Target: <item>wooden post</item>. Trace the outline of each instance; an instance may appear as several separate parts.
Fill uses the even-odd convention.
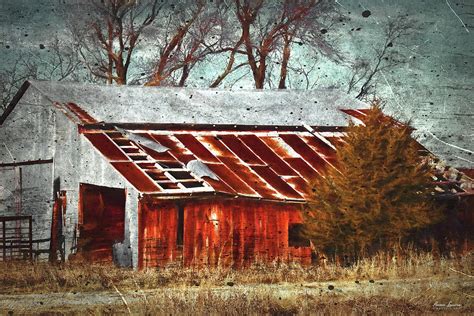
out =
[[[7,260],[6,259],[6,221],[4,220],[2,220],[2,225],[3,235],[2,233],[3,239],[3,261]]]
[[[32,239],[32,216],[29,216],[28,220],[29,224],[29,258],[31,262],[33,259]]]

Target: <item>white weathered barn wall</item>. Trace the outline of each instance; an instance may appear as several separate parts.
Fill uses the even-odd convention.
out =
[[[9,163],[52,159],[54,151],[54,111],[52,107],[47,105],[50,101],[39,91],[34,87],[30,87],[27,91],[14,110],[0,128],[0,163]],[[52,174],[52,163],[29,165],[14,167],[0,167],[0,185],[4,194],[0,198],[0,216],[27,215],[32,215],[33,225],[33,239],[49,239],[51,232],[50,227],[51,223],[53,199]],[[18,194],[17,189],[19,181],[19,173],[14,168],[21,169],[22,176],[21,213],[17,213],[15,198]],[[49,249],[49,243],[39,243],[40,249]],[[48,255],[42,255],[43,258]]]
[[[33,240],[44,239],[50,238],[50,226],[52,215],[52,164],[41,164],[37,165],[30,165],[18,167],[0,167],[0,187],[2,187],[0,194],[0,216],[32,215],[33,227]],[[14,168],[21,169],[22,179],[21,210],[21,214],[17,214],[15,199],[18,198],[17,185],[19,181],[18,172]],[[39,243],[40,249],[48,249],[50,243]],[[37,249],[35,244],[33,249]]]
[[[17,105],[14,111],[10,114],[5,122],[0,127],[0,163],[6,163],[28,161],[43,159],[51,159],[54,151],[54,113],[51,101],[41,92],[35,86],[30,86]]]
[[[11,114],[0,128],[0,143],[3,147],[0,151],[0,163],[22,162],[43,159],[53,159],[53,163],[22,166],[23,185],[22,200],[22,215],[33,215],[33,239],[41,239],[50,238],[54,189],[53,184],[55,180],[59,180],[59,189],[67,191],[67,205],[65,221],[66,257],[70,254],[78,218],[79,184],[84,183],[126,189],[127,193],[125,216],[125,238],[123,246],[127,249],[135,249],[132,258],[135,267],[137,260],[138,238],[136,229],[137,225],[137,214],[138,192],[123,179],[119,174],[95,148],[83,137],[78,134],[77,125],[72,122],[60,111],[52,105],[52,101],[35,87],[30,86]],[[0,196],[0,216],[11,215],[16,215],[15,202],[14,198],[16,182],[14,167],[1,167],[0,172],[0,185],[3,189]],[[49,245],[43,243],[43,248],[47,249]],[[122,265],[130,264],[121,261]]]
[[[15,167],[0,167],[0,215],[14,215],[15,197],[15,191],[18,180],[15,171]]]
[[[54,156],[54,178],[59,178],[61,190],[66,190],[68,203],[67,209],[66,222],[70,223],[67,228],[65,233],[66,237],[66,248],[68,255],[71,251],[71,247],[73,243],[74,231],[78,219],[79,187],[80,183],[84,183],[109,187],[126,189],[127,193],[125,215],[125,223],[124,246],[132,251],[132,260],[135,266],[139,255],[135,252],[138,248],[137,221],[138,193],[85,138],[78,133],[77,125],[72,122],[64,115],[58,115],[56,121],[57,143],[57,149]],[[120,264],[126,265],[125,261]]]

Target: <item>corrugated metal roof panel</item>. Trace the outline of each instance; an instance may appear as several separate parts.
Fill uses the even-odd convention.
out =
[[[265,165],[265,163],[254,154],[253,151],[240,141],[237,137],[237,135],[233,135],[227,134],[229,135],[221,135],[218,139],[222,142],[233,152],[235,156],[239,157],[245,164],[260,165]]]
[[[125,135],[132,133],[152,140],[169,149],[165,152],[158,152],[141,144],[137,144],[118,131],[112,131],[110,126],[102,131],[99,125],[94,125],[94,129],[83,128],[85,135],[97,149],[103,153],[124,176],[140,191],[164,194],[184,194],[198,192],[220,192],[232,195],[265,199],[303,201],[307,198],[309,185],[320,172],[330,166],[335,156],[335,151],[321,135],[317,137],[306,130],[293,129],[278,131],[239,128],[235,130],[223,129],[218,126],[183,130],[178,128],[163,130],[147,130],[145,125],[142,130],[136,123],[133,129],[123,129]],[[199,160],[209,168],[211,175],[196,175],[186,167],[189,161]]]
[[[208,149],[191,134],[178,134],[174,136],[188,149],[197,157],[204,162],[218,163],[219,161]]]
[[[138,190],[142,192],[157,192],[162,191],[151,178],[146,175],[144,171],[140,169],[137,165],[132,162],[111,162],[112,165]]]
[[[293,150],[299,154],[303,159],[315,169],[319,172],[320,171],[324,170],[328,163],[316,152],[310,147],[306,143],[299,135],[295,134],[285,134],[280,136],[287,144],[291,146]]]
[[[120,149],[105,133],[96,133],[92,134],[86,134],[85,137],[106,157],[110,160],[128,160],[128,156],[122,151]]]
[[[289,176],[294,176],[298,174],[287,164],[269,147],[260,139],[255,135],[243,135],[238,137],[249,147],[270,167],[276,172],[280,175]]]
[[[215,193],[223,193],[237,196],[286,201],[305,201],[308,197],[310,185],[324,170],[335,166],[335,145],[339,145],[343,134],[337,129],[318,131],[310,126],[280,128],[276,126],[261,128],[257,126],[226,126],[200,124],[195,126],[167,125],[163,128],[158,124],[140,123],[113,125],[113,123],[99,123],[78,106],[69,104],[68,108],[83,122],[80,131],[112,164],[127,180],[141,192],[165,195],[179,195]]]

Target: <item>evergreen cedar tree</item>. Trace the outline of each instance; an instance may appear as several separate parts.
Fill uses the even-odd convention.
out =
[[[384,115],[378,102],[374,102],[362,125],[355,125],[351,120],[343,143],[337,149],[337,169],[328,167],[323,176],[316,178],[312,186],[312,198],[303,211],[304,219],[302,235],[312,241],[317,251],[330,255],[344,254],[363,255],[378,249],[389,250],[399,245],[400,240],[415,229],[425,227],[441,220],[441,209],[435,206],[433,199],[434,185],[431,175],[431,168],[426,160],[419,153],[417,144],[411,136],[412,128],[407,124],[402,124]]]

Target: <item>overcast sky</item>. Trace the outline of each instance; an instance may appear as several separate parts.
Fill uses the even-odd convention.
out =
[[[358,57],[370,57],[373,52],[382,42],[382,31],[388,17],[404,14],[417,21],[418,27],[412,34],[393,47],[407,57],[407,62],[398,68],[381,74],[377,90],[378,95],[388,103],[387,111],[405,119],[413,119],[413,124],[420,129],[419,136],[427,138],[433,146],[443,145],[450,146],[456,159],[473,168],[474,120],[473,90],[474,84],[474,0],[338,0],[336,4],[349,20],[339,23],[327,34],[329,39],[337,40],[345,54],[346,63],[337,65],[322,59],[312,78],[318,82],[318,87],[336,87],[346,91],[348,78],[350,74],[350,61]],[[3,59],[0,68],[9,67],[9,62],[20,53],[39,52],[43,44],[47,48],[54,35],[66,37],[64,16],[60,14],[65,2],[70,6],[78,1],[64,0],[0,0],[0,52]],[[222,69],[216,69],[214,62],[200,65],[190,76],[189,86],[205,86]],[[310,55],[303,47],[294,53],[294,62],[306,63]],[[233,88],[252,88],[253,84],[250,76],[245,76]],[[364,17],[361,12],[370,11],[370,16]],[[147,55],[147,48],[142,46],[142,53]]]

